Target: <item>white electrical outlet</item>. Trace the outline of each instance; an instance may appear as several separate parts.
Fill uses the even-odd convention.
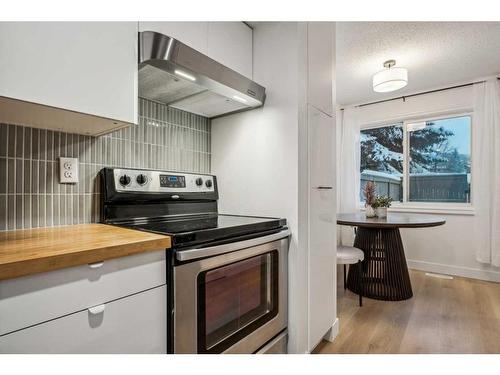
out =
[[[60,183],[78,183],[79,179],[78,178],[78,158],[73,158],[59,157],[60,165]]]

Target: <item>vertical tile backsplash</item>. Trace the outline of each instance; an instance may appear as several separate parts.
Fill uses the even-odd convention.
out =
[[[211,155],[210,142],[211,125],[209,119],[146,100],[139,99],[139,124],[99,137],[86,136],[14,125],[0,124],[0,231],[93,222],[99,222],[99,205],[100,193],[96,178],[98,171],[103,167],[126,167],[206,173],[210,173],[210,159]],[[60,156],[79,158],[79,184],[59,184],[58,160]]]

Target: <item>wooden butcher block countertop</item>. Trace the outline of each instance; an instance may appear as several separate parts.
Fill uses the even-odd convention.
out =
[[[82,224],[68,226],[0,232],[0,280],[26,275],[54,270],[62,268],[86,264],[148,251],[171,248],[171,239],[167,236],[150,233],[103,224]]]

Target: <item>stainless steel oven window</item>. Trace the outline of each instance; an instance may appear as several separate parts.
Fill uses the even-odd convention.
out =
[[[228,348],[259,327],[271,320],[278,314],[279,298],[279,255],[277,250],[245,259],[236,262],[199,273],[197,278],[198,290],[198,323],[198,353],[219,353]]]

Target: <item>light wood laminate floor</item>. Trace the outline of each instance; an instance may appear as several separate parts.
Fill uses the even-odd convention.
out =
[[[323,340],[315,349],[314,353],[463,353],[500,353],[500,284],[464,278],[456,278],[449,280],[426,276],[424,272],[410,270],[414,297],[406,301],[392,302],[363,298],[363,307],[358,307],[358,297],[348,290],[344,292],[342,280],[338,282],[338,312],[340,323],[340,333],[332,344]]]

